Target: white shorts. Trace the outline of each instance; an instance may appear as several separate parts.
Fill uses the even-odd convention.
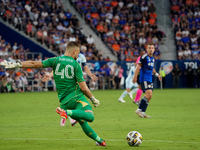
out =
[[[126,89],[133,89],[138,87],[138,84],[136,83],[131,82],[133,81],[127,80],[126,81]]]

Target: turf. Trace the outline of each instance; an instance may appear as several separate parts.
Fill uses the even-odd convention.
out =
[[[96,146],[94,141],[88,138],[82,131],[78,124],[72,128],[68,121],[65,127],[60,127],[60,117],[55,113],[55,109],[59,104],[56,92],[21,93],[5,94],[0,94],[0,149],[5,150],[9,149],[26,150],[42,150],[46,149],[51,150],[55,149],[56,150],[74,150],[79,149],[83,150],[96,149],[120,150],[133,149],[160,150],[193,150],[200,149],[200,126],[199,99],[200,89],[166,89],[162,90],[154,90],[153,97],[147,110],[147,114],[152,116],[152,118],[139,118],[134,112],[137,107],[128,96],[125,97],[126,103],[120,103],[116,101],[123,91],[119,90],[93,91],[94,96],[101,101],[101,105],[93,110],[95,114],[95,118],[94,122],[90,124],[99,136],[106,140],[107,147],[100,147]],[[141,133],[143,137],[143,143],[138,147],[130,147],[126,142],[126,136],[128,132],[136,130]]]

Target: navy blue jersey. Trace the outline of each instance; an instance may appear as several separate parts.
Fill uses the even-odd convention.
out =
[[[139,77],[140,83],[141,83],[145,81],[152,82],[152,76],[154,65],[154,61],[155,63],[154,57],[150,57],[149,55],[145,54],[140,58],[139,64],[141,65],[140,74],[140,79]]]

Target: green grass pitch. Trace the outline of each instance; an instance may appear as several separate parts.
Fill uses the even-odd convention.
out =
[[[21,93],[0,94],[0,149],[5,150],[9,149],[16,150],[67,150],[91,150],[96,149],[119,150],[133,149],[158,150],[193,150],[200,149],[200,112],[199,108],[200,96],[200,89],[165,89],[163,90],[154,90],[152,99],[146,113],[153,118],[139,118],[135,113],[137,107],[128,96],[125,97],[126,103],[120,103],[117,101],[123,90],[106,90],[92,91],[96,98],[100,100],[101,104],[99,107],[93,109],[95,116],[95,120],[90,124],[99,136],[106,140],[107,147],[100,147],[96,146],[94,141],[88,138],[82,131],[81,127],[78,124],[72,128],[67,119],[66,126],[62,127],[59,125],[60,117],[56,114],[55,109],[59,104],[56,92]],[[143,143],[138,147],[130,147],[126,142],[126,136],[129,132],[135,130],[141,133],[143,137]]]

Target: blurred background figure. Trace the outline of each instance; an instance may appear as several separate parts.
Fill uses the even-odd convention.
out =
[[[161,66],[159,72],[159,73],[162,78],[163,79],[159,82],[162,82],[162,88],[165,88],[165,80],[166,72],[163,68],[163,66]]]
[[[178,64],[175,64],[175,66],[173,70],[172,69],[173,80],[173,84],[174,88],[178,88],[179,84],[179,80],[182,73],[182,71],[179,67]]]
[[[185,74],[187,82],[187,86],[188,88],[192,88],[193,86],[193,85],[194,71],[191,66],[190,64],[186,70],[185,69]]]

